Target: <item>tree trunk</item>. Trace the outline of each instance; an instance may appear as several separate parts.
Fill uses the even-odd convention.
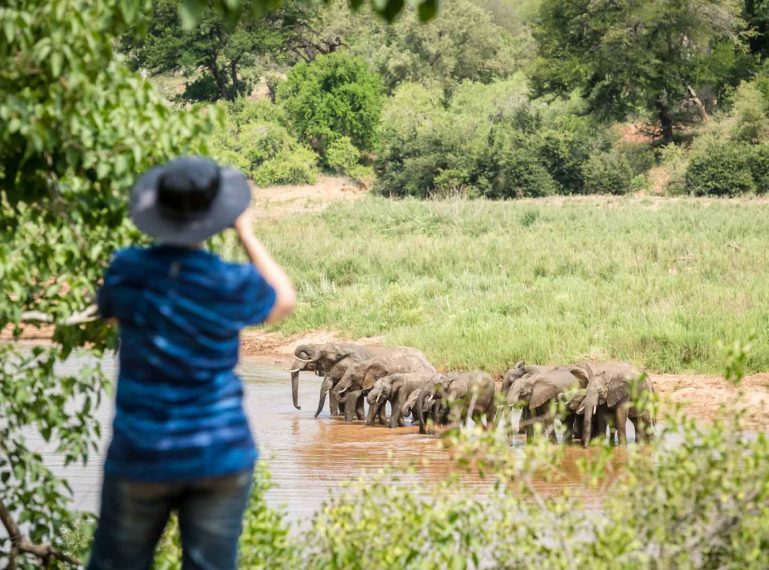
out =
[[[662,130],[663,141],[667,144],[673,142],[673,122],[668,105],[662,102],[657,103],[658,116]]]
[[[239,87],[237,71],[237,59],[233,58],[230,63],[230,74],[232,86],[232,96],[230,100],[236,99],[239,93]]]
[[[208,66],[216,82],[220,97],[223,99],[228,100],[228,94],[226,86],[226,82],[222,74],[217,65],[215,60],[212,60]]]

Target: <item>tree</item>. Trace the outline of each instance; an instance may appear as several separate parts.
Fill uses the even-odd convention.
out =
[[[386,91],[391,94],[400,83],[418,82],[428,85],[437,84],[449,94],[460,81],[469,80],[487,83],[511,75],[527,57],[525,40],[520,47],[509,32],[495,23],[492,12],[477,6],[469,0],[455,0],[441,4],[440,17],[424,25],[409,9],[391,25],[370,13],[350,18],[344,1],[336,0],[326,9],[319,11],[315,24],[316,29],[327,30],[327,34],[340,37],[349,47],[350,52],[366,61],[382,78]]]
[[[338,53],[320,56],[310,63],[300,63],[293,67],[278,92],[278,100],[284,107],[299,136],[324,157],[329,144],[340,136],[347,136],[358,149],[372,149],[382,103],[380,78],[368,69],[363,61],[348,54]]]
[[[723,80],[728,71],[713,65],[711,60],[720,48],[734,51],[742,48],[739,32],[743,24],[739,16],[740,8],[735,0],[623,0],[543,0],[535,30],[540,53],[534,74],[534,81],[540,91],[567,92],[579,87],[595,113],[606,117],[621,119],[636,111],[645,110],[655,115],[660,122],[664,141],[672,141],[675,108],[688,99],[704,114],[705,108],[696,91],[707,81],[717,82]]]
[[[153,5],[152,13],[147,34],[137,38],[134,33],[125,33],[121,40],[121,49],[128,54],[133,70],[146,69],[152,74],[182,72],[188,80],[182,99],[194,101],[203,100],[213,101],[218,99],[233,100],[238,96],[248,94],[253,82],[243,76],[243,68],[254,64],[258,55],[265,52],[277,50],[281,43],[278,27],[282,19],[275,16],[280,12],[272,12],[259,21],[247,17],[232,28],[226,24],[224,17],[211,8],[204,9],[193,29],[185,30],[179,16],[179,0],[156,0]]]

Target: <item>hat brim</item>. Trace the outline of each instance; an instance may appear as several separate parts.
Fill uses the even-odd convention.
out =
[[[240,215],[251,204],[251,190],[247,179],[241,172],[229,167],[220,167],[220,188],[208,211],[198,219],[190,220],[175,220],[165,217],[160,213],[157,202],[159,180],[165,170],[162,165],[145,172],[132,187],[130,203],[130,217],[138,229],[164,243],[184,246],[195,245],[231,226]]]

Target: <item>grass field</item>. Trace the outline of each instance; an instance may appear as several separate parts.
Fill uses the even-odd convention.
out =
[[[769,203],[634,198],[501,202],[452,200],[442,201],[392,200],[369,197],[354,202],[336,203],[322,212],[257,223],[256,231],[296,281],[300,298],[295,316],[278,328],[288,334],[319,329],[336,331],[349,339],[383,335],[386,343],[418,346],[440,367],[481,368],[498,373],[521,357],[531,362],[558,363],[587,359],[632,361],[654,372],[720,372],[724,359],[719,343],[756,336],[750,371],[769,370]],[[226,254],[236,251],[231,235],[222,247]]]

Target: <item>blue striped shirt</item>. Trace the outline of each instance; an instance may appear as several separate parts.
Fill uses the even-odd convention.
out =
[[[105,473],[131,479],[149,481],[180,481],[228,474],[252,468],[258,455],[242,404],[243,386],[234,371],[238,358],[240,330],[246,326],[264,322],[275,303],[275,292],[252,265],[228,263],[209,252],[172,246],[155,246],[147,248],[128,248],[115,253],[98,296],[99,311],[103,318],[118,318],[120,330],[119,372],[113,433],[105,465]]]

